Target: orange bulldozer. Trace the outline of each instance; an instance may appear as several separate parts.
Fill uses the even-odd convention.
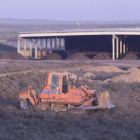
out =
[[[77,80],[72,82],[72,84],[70,84],[71,79],[69,73],[67,73],[51,72],[47,74],[44,90],[40,93],[40,96],[37,95],[33,87],[29,86],[27,92],[19,94],[20,103],[21,109],[38,108],[44,110],[48,109],[52,110],[56,112],[69,111],[81,111],[85,110],[85,111],[89,110],[98,109],[103,109],[114,108],[115,106],[110,101],[109,93],[106,91],[98,94],[96,90],[90,90],[87,85],[78,87],[79,81],[78,77]]]

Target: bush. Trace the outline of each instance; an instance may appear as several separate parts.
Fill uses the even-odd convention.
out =
[[[94,110],[91,114],[87,115],[82,114],[82,115],[67,113],[59,114],[61,113],[56,114],[50,111],[43,112],[35,109],[27,110],[26,111],[19,108],[19,101],[18,97],[19,93],[23,93],[27,90],[27,86],[33,86],[38,94],[43,90],[45,82],[46,76],[46,72],[32,71],[33,72],[21,73],[17,73],[3,77],[0,77],[0,86],[1,84],[0,93],[0,139],[3,140],[33,140],[44,140],[48,139],[65,140],[89,140],[93,139],[102,140],[102,139],[109,140],[117,140],[115,139],[124,140],[135,140],[139,139],[140,123],[139,121],[140,117],[140,108],[139,104],[140,100],[140,87],[139,83],[123,83],[125,82],[117,83],[99,83],[95,81],[90,82],[86,79],[80,80],[80,85],[88,85],[90,89],[95,89],[99,91],[108,90],[110,94],[111,102],[116,105],[116,108],[107,110]],[[43,62],[45,65],[40,68],[55,68],[54,64],[51,64],[47,62]],[[86,71],[81,70],[79,71],[69,71],[80,75],[81,77]],[[36,61],[31,63],[28,68],[35,66],[38,67]],[[65,68],[70,67],[70,63],[62,64]],[[127,110],[126,107],[126,92],[127,94]],[[60,67],[59,63],[55,65]],[[11,65],[7,68],[10,70]],[[21,70],[18,66],[17,68]],[[24,61],[23,66],[24,68]]]

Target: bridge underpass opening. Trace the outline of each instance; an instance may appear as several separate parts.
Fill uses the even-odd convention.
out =
[[[118,59],[120,59],[125,56],[125,54],[129,53],[130,52],[136,52],[138,54],[140,51],[140,35],[114,35],[112,39],[112,50],[113,60]]]
[[[110,52],[111,54],[112,50],[112,36],[110,35],[91,35],[87,36],[69,36],[65,37],[65,41],[66,51],[76,51],[81,52],[85,51],[96,52]]]
[[[125,55],[126,54],[130,52],[140,52],[140,35],[90,35],[88,36],[69,36],[65,37],[66,51],[70,51],[83,52],[83,51],[88,52],[107,52],[111,53],[111,56],[113,60],[118,59],[122,59]]]

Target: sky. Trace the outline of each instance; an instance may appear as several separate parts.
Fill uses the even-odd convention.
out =
[[[0,18],[6,18],[27,19],[46,19],[51,20],[70,21],[129,21],[140,20],[140,0],[0,0]]]

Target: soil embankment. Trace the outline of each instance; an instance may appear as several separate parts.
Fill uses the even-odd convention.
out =
[[[127,72],[123,70],[122,70],[117,67],[113,66],[100,66],[98,67],[90,67],[87,69],[85,70],[91,71],[95,71],[99,73],[102,72],[110,73],[113,72]]]
[[[115,82],[123,82],[127,83],[140,82],[140,70],[137,68],[131,68],[127,71],[128,72],[124,74],[119,76],[116,76],[112,78],[106,80],[103,82],[110,82],[108,81]]]
[[[6,53],[0,56],[0,59],[6,59],[19,60],[29,60],[27,58],[20,54],[16,52],[12,53]]]
[[[74,54],[66,59],[67,60],[89,60],[89,58],[88,58],[82,53],[74,53]]]
[[[60,54],[56,53],[51,53],[49,54],[42,59],[44,60],[62,60],[62,58]]]
[[[124,60],[137,60],[138,58],[138,53],[134,52],[130,52],[126,54],[125,54],[123,58],[121,59]]]
[[[109,53],[107,52],[98,52],[94,57],[92,60],[111,60],[111,57]]]

